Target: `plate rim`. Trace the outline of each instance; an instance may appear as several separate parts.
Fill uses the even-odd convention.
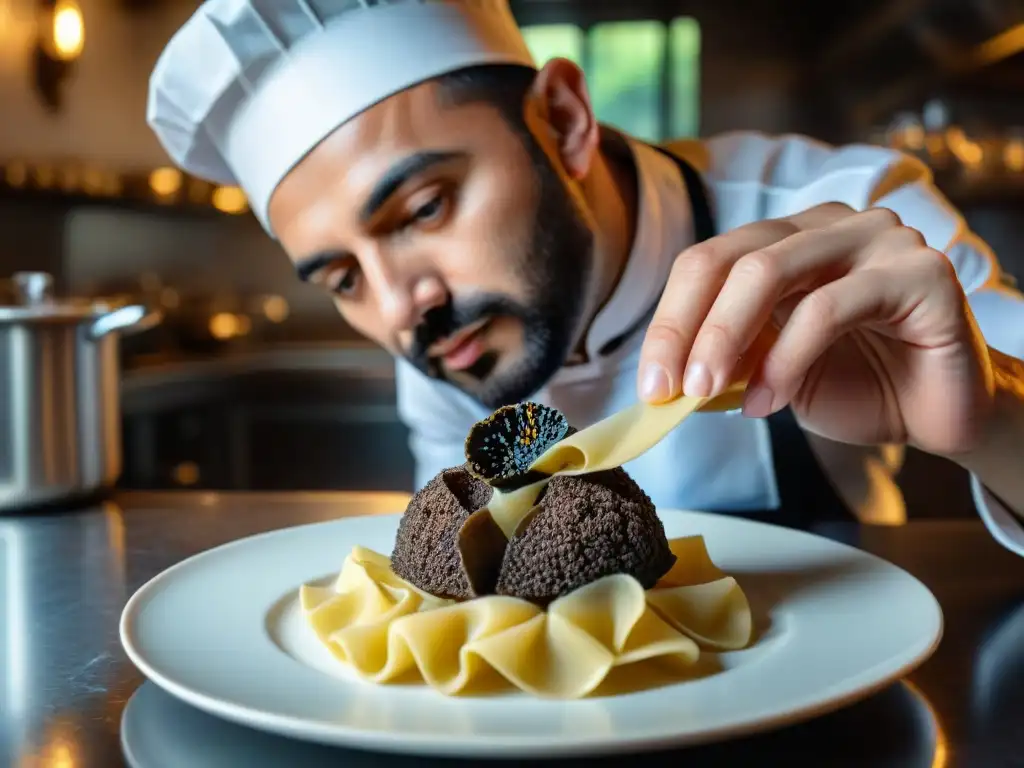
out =
[[[870,697],[917,669],[934,654],[945,634],[945,618],[941,605],[929,587],[906,569],[868,551],[812,532],[786,528],[788,533],[798,538],[808,537],[875,561],[916,583],[927,597],[936,618],[935,634],[923,649],[880,678],[838,695],[818,690],[810,701],[800,702],[765,717],[739,723],[728,723],[680,735],[627,735],[579,738],[511,736],[463,737],[456,743],[449,735],[421,733],[398,735],[392,732],[363,730],[339,723],[327,725],[286,714],[272,712],[201,693],[171,679],[152,666],[132,640],[131,622],[143,603],[180,570],[225,551],[289,532],[341,524],[349,520],[371,518],[400,519],[402,512],[349,516],[283,527],[238,538],[190,555],[151,577],[134,591],[122,610],[118,626],[121,645],[130,661],[148,680],[185,703],[211,715],[250,728],[310,742],[339,747],[402,755],[465,758],[582,757],[635,753],[703,745],[728,738],[752,735],[792,725],[834,712]],[[712,512],[668,508],[656,510],[659,517],[683,515],[699,520],[724,520],[744,526],[778,528],[784,527],[767,522],[737,518]]]

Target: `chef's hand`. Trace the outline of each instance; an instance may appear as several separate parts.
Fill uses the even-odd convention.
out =
[[[881,208],[858,212],[840,204],[826,204],[790,217],[753,223],[688,248],[677,259],[643,345],[638,383],[642,399],[657,403],[680,395],[709,396],[720,394],[742,371],[736,367],[739,355],[773,341],[766,354],[753,353],[745,359],[757,358],[743,402],[744,414],[760,418],[791,404],[802,427],[836,441],[861,444],[906,443],[943,456],[970,450],[979,439],[993,408],[993,375],[988,348],[976,325],[949,258],[927,246],[918,231],[905,227],[893,212]]]

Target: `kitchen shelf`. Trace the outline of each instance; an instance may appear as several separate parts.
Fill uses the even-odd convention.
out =
[[[273,350],[209,360],[184,361],[126,371],[122,388],[122,401],[125,468],[120,484],[125,489],[146,490],[184,489],[226,491],[255,490],[363,490],[408,491],[412,489],[414,465],[408,443],[408,432],[397,411],[393,363],[386,354],[373,348],[356,347]]]

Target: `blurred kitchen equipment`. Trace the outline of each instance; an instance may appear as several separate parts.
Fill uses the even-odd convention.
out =
[[[0,467],[0,513],[51,503],[89,497],[112,487],[121,473],[122,458],[119,392],[120,366],[118,351],[120,334],[148,329],[160,322],[161,315],[140,305],[116,307],[100,301],[85,299],[55,299],[52,294],[53,277],[43,272],[18,272],[11,278],[15,303],[0,307]]]

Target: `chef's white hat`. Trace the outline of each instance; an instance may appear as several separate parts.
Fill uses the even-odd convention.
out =
[[[216,183],[241,186],[266,231],[273,235],[266,213],[271,195],[284,176],[314,147],[340,125],[382,99],[425,80],[469,66],[504,63],[534,66],[534,61],[505,0],[207,0],[170,40],[152,72],[146,119],[173,160],[187,172]]]

